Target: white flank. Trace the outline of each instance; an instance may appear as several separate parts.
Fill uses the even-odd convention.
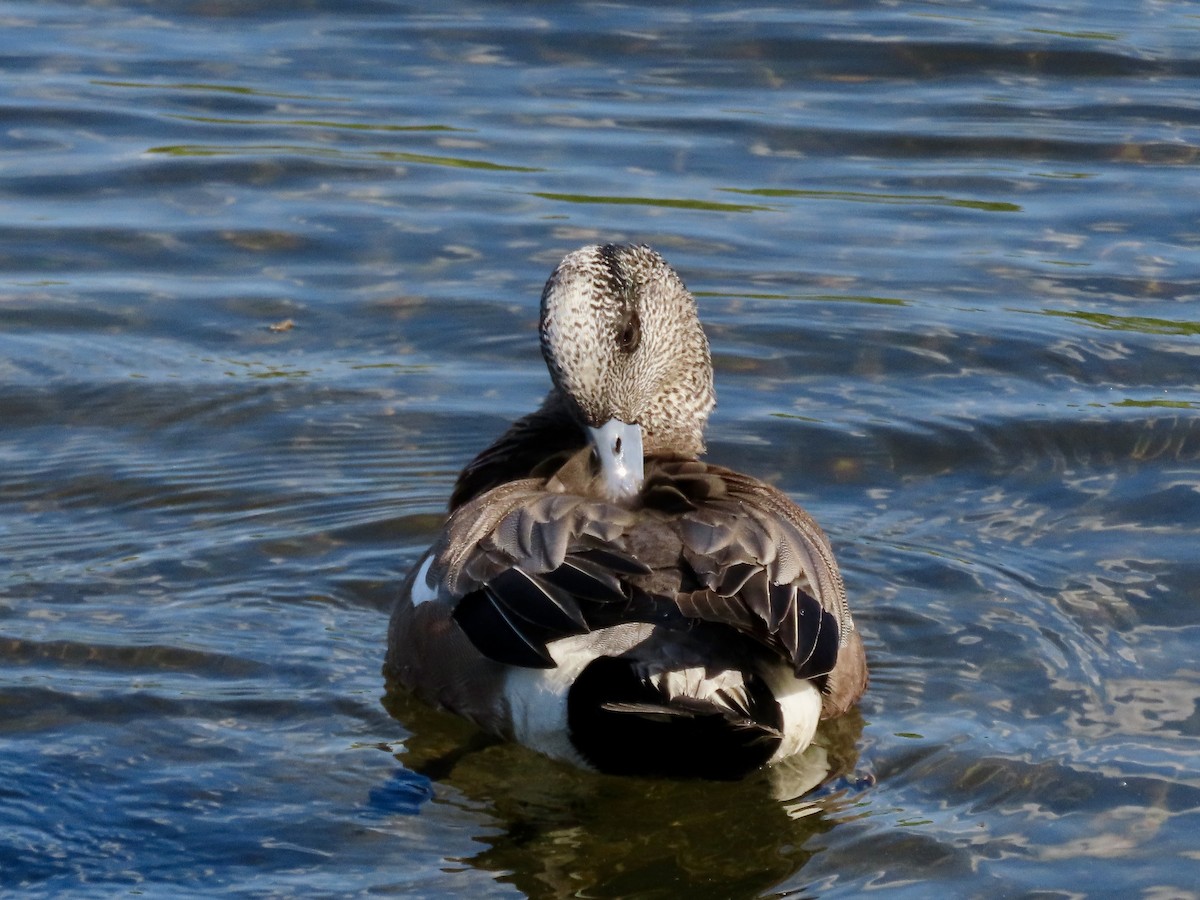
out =
[[[504,695],[509,707],[514,737],[521,743],[548,756],[570,762],[578,766],[589,768],[569,739],[567,701],[569,689],[584,667],[598,656],[593,634],[557,640],[546,647],[558,665],[550,669],[513,668],[507,673]]]
[[[567,702],[569,689],[586,666],[601,655],[618,655],[643,640],[653,628],[643,623],[627,623],[587,634],[560,639],[547,645],[547,649],[556,663],[553,669],[510,668],[505,681],[504,698],[508,705],[515,740],[548,756],[567,761],[584,768],[591,768],[576,750],[569,737]]]
[[[774,664],[762,667],[761,674],[780,706],[783,722],[783,740],[769,762],[774,763],[804,751],[813,740],[820,717],[822,705],[820,692],[809,680],[796,678],[788,665]]]

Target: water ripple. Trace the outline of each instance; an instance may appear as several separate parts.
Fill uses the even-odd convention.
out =
[[[378,0],[318,1],[288,11],[253,0],[233,5],[9,3],[1,12],[0,181],[0,629],[4,834],[0,839],[0,886],[23,894],[401,893],[476,896],[777,896],[1107,894],[1190,896],[1196,882],[1197,524],[1200,518],[1198,198],[1185,186],[1200,145],[1198,23],[1188,4],[1049,6],[1006,0],[968,7],[920,4],[533,6],[474,3],[417,10]],[[822,736],[832,781],[804,798],[797,773],[774,772],[720,788],[601,779],[551,765],[519,747],[482,745],[467,725],[393,697],[378,705],[387,613],[402,574],[436,534],[458,469],[548,388],[535,333],[542,280],[566,250],[607,239],[645,241],[663,250],[695,292],[714,348],[720,402],[710,425],[710,457],[773,481],[813,511],[835,543],[874,668],[861,716]]]

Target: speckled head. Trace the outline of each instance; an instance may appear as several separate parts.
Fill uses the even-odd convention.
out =
[[[567,255],[549,278],[541,298],[541,346],[554,383],[567,400],[568,406],[584,428],[598,429],[611,421],[640,426],[643,450],[697,455],[704,450],[703,429],[715,403],[709,347],[697,315],[695,301],[675,271],[654,251],[644,246],[586,246]]]

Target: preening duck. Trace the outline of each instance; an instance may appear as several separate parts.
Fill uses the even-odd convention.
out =
[[[553,385],[539,409],[519,420],[462,470],[450,500],[450,516],[435,543],[410,571],[391,620],[385,674],[424,700],[460,714],[485,730],[578,765],[612,773],[732,779],[802,751],[811,743],[819,720],[844,714],[860,697],[868,681],[865,657],[828,539],[813,519],[778,490],[754,478],[702,461],[704,427],[715,402],[710,354],[693,299],[674,270],[648,246],[588,246],[568,254],[549,278],[541,298],[540,342]]]

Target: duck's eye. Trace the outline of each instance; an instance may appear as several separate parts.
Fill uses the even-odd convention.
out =
[[[636,311],[631,313],[625,322],[619,337],[619,346],[622,351],[626,353],[630,353],[634,351],[640,342],[640,321]]]

